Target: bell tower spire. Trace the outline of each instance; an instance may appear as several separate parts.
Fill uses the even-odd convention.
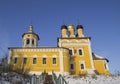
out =
[[[33,31],[33,26],[31,25],[30,24],[29,28],[28,32],[27,32],[22,35],[23,39],[23,47],[37,47],[38,46],[39,36],[35,33]]]
[[[31,24],[29,27],[29,32],[33,32],[33,26]]]

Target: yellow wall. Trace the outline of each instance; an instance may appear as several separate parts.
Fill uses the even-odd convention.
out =
[[[62,29],[62,37],[67,37],[67,29]]]
[[[42,72],[46,71],[47,72],[52,72],[52,71],[56,72],[60,72],[60,52],[58,51],[46,51],[48,50],[40,52],[34,51],[22,51],[22,52],[17,49],[15,49],[19,51],[15,51],[13,48],[11,63],[10,63],[12,67],[13,70],[16,70],[21,71],[21,70],[25,72],[27,71],[30,72],[28,71]],[[64,68],[64,72],[69,72],[69,57],[68,52],[64,51],[63,52],[63,58],[64,64],[63,62],[64,66],[63,64]],[[37,64],[33,64],[33,59],[34,55],[37,59]],[[18,56],[18,60],[17,64],[14,64],[14,57],[15,57]],[[26,57],[27,57],[27,64],[23,64],[23,58]],[[43,64],[42,61],[43,57],[46,57],[46,64]],[[56,64],[54,64],[52,63],[53,57],[56,57]],[[29,48],[28,50],[30,50]],[[34,50],[33,48],[32,50]]]
[[[59,42],[62,44],[61,47],[70,48],[71,49],[72,48],[74,52],[74,55],[70,57],[71,58],[69,59],[74,61],[75,69],[74,70],[70,70],[72,74],[73,73],[78,74],[82,73],[87,74],[87,70],[86,69],[92,69],[93,67],[92,68],[92,63],[93,61],[91,59],[91,53],[89,44],[89,40],[87,38],[85,39],[69,39],[65,38],[67,39],[63,38],[65,39],[59,39]],[[80,61],[84,61],[85,64],[85,70],[80,70]],[[83,50],[83,54],[81,57],[78,52],[79,48]],[[85,46],[84,44],[83,46],[82,43],[83,43],[86,42]],[[77,43],[78,42],[80,43]],[[80,44],[81,43],[81,46]],[[74,45],[75,44],[77,45]]]
[[[106,74],[104,75],[110,74],[108,69],[107,71],[104,67],[105,60],[94,60],[93,62],[91,47],[90,38],[88,37],[84,37],[84,34],[83,29],[78,29],[77,31],[78,37],[75,37],[75,30],[73,25],[69,25],[68,28],[69,29],[62,29],[62,38],[58,38],[58,47],[54,48],[38,48],[38,43],[39,37],[37,34],[33,33],[33,28],[34,27],[30,26],[30,30],[26,33],[23,34],[23,46],[20,48],[10,48],[8,49],[12,52],[10,56],[10,61],[11,69],[20,72],[32,72],[30,71],[37,72],[45,72],[43,71],[49,72],[53,72],[51,71],[58,72],[65,72],[69,73],[69,72],[73,74],[88,74],[88,71],[96,69],[99,74]],[[69,49],[72,49],[74,53],[74,55],[72,56],[69,55]],[[84,70],[81,70],[80,68],[80,64],[81,62],[84,63]],[[74,64],[74,70],[71,70],[70,67],[71,62],[75,63]],[[33,64],[33,57],[36,57],[37,61],[37,64]],[[79,54],[79,48],[82,49],[83,53],[83,54],[81,57]],[[23,64],[23,58],[26,57],[27,57],[27,63],[25,64]],[[18,59],[17,64],[14,64],[14,58],[17,57]],[[44,56],[46,59],[46,64],[44,64],[42,63],[43,59]],[[31,47],[32,39],[34,39],[35,43],[34,44],[36,45],[32,46]],[[53,64],[53,57],[56,57],[56,64]],[[26,42],[29,37],[30,41],[30,44],[26,44]],[[68,33],[69,31],[69,35]]]
[[[96,69],[98,73],[98,74],[109,75],[110,75],[110,74],[109,70],[105,69],[104,62],[105,64],[105,60],[94,60],[95,71]]]
[[[63,52],[64,56],[63,54],[64,58],[63,62],[64,66],[64,70],[65,72],[69,72],[70,70],[70,64],[69,59],[70,61],[69,54],[68,52]]]

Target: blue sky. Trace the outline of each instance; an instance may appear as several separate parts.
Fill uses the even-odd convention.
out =
[[[120,58],[120,37],[119,39],[120,33],[120,1],[118,0],[0,0],[0,57],[3,57],[5,52],[8,52],[7,48],[10,47],[21,47],[22,45],[22,35],[23,33],[28,31],[30,23],[34,26],[34,32],[36,32],[40,37],[39,46],[56,46],[57,44],[57,37],[61,37],[61,30],[60,28],[62,24],[66,24],[67,25],[72,24],[75,26],[79,23],[83,25],[84,26],[84,30],[85,36],[89,36],[92,37],[91,42],[92,51],[109,59],[110,60],[109,65],[110,70],[112,73],[117,70],[119,70],[120,72],[120,62],[119,64]]]

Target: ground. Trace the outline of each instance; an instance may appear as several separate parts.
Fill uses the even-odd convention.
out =
[[[120,84],[120,76],[116,75],[109,76],[97,75],[82,76],[78,75],[77,76],[75,75],[67,75],[69,76],[64,76],[64,78],[68,84]],[[32,77],[26,75],[20,74],[14,72],[10,72],[8,73],[1,73],[0,76],[0,84],[32,84],[32,81],[31,81],[34,76],[30,76]],[[37,84],[43,84],[39,82],[40,83],[34,83]]]
[[[65,79],[68,83],[69,84],[120,84],[120,76],[114,76],[116,75],[112,76],[108,76],[98,75],[91,75],[87,76],[83,76],[85,77],[77,76],[69,76],[65,77]]]

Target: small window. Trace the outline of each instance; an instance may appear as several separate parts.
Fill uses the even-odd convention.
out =
[[[23,64],[26,64],[27,62],[27,58],[23,58]]]
[[[56,58],[53,58],[53,64],[56,64]]]
[[[36,64],[36,58],[33,58],[33,64]]]
[[[28,45],[30,42],[29,38],[28,40],[27,38],[26,44]]]
[[[67,32],[68,36],[70,36],[70,31]]]
[[[83,53],[82,49],[79,49],[78,51],[79,55],[83,55]]]
[[[73,55],[73,52],[71,48],[69,51],[70,56],[71,55]]]
[[[46,58],[43,58],[43,64],[46,64]]]
[[[104,64],[105,69],[107,69],[106,64]]]
[[[84,70],[84,64],[80,64],[81,70]]]
[[[104,66],[106,70],[108,69],[107,66],[106,62],[104,65]]]
[[[34,45],[34,39],[32,39],[32,45]]]
[[[14,64],[17,64],[17,60],[18,60],[16,56],[14,59]]]
[[[70,69],[73,70],[74,68],[74,64],[70,64]]]

